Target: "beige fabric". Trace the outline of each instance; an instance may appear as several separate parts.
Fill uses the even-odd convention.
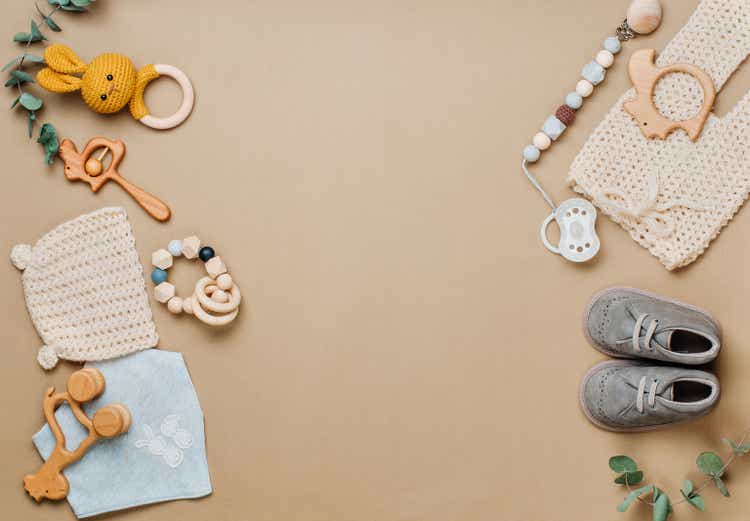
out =
[[[750,189],[750,91],[726,117],[720,119],[711,114],[697,142],[692,143],[683,130],[674,131],[666,140],[647,140],[631,117],[622,110],[622,102],[635,97],[632,89],[621,97],[590,137],[572,164],[567,181],[574,190],[587,196],[606,214],[616,221],[670,270],[690,264],[703,252],[744,202]],[[656,65],[663,66],[672,63],[692,63],[704,69],[712,78],[718,91],[750,52],[750,0],[703,0],[687,23],[658,57]],[[657,107],[670,119],[683,120],[694,115],[702,104],[702,89],[690,75],[674,74],[666,77],[657,85],[654,100]]]
[[[93,361],[113,358],[155,346],[158,338],[149,305],[143,275],[130,225],[123,208],[104,208],[60,225],[40,239],[33,247],[23,244],[15,246],[11,253],[11,260],[16,267],[24,271],[22,278],[28,311],[36,328],[46,345],[39,350],[38,361],[46,369],[54,368],[59,358],[77,361]]]

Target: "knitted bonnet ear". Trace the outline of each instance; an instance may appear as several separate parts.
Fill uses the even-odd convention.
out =
[[[11,249],[10,259],[13,265],[18,269],[24,271],[31,261],[33,251],[31,246],[27,244],[18,244]]]

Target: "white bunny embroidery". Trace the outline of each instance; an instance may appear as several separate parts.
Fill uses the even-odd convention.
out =
[[[137,448],[146,448],[154,455],[161,456],[166,464],[173,468],[179,467],[184,460],[184,454],[182,449],[186,449],[192,447],[193,443],[193,436],[186,430],[179,427],[180,419],[179,415],[169,415],[163,421],[160,428],[161,433],[165,436],[156,435],[151,427],[146,424],[142,425],[145,438],[134,441]],[[176,446],[170,445],[164,436],[173,440]]]

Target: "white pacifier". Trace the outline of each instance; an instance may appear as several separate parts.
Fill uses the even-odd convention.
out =
[[[599,252],[600,242],[595,230],[595,226],[597,214],[595,207],[587,200],[579,198],[573,198],[565,201],[550,214],[543,222],[541,228],[541,239],[546,248],[552,252],[560,255],[572,262],[584,262],[590,260]],[[560,238],[558,246],[551,244],[547,236],[547,228],[554,219],[560,228]]]

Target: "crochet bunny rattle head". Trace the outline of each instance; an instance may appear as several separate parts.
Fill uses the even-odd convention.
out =
[[[52,92],[65,93],[80,90],[83,99],[90,108],[96,112],[106,114],[118,112],[128,103],[133,117],[151,128],[160,129],[172,128],[182,123],[188,116],[192,110],[194,95],[191,83],[185,74],[177,68],[167,65],[148,65],[137,71],[131,61],[123,55],[112,53],[99,55],[87,64],[78,57],[73,50],[64,45],[54,44],[45,49],[45,60],[48,66],[38,73],[37,80],[42,87]],[[176,113],[169,117],[158,118],[151,115],[143,99],[143,94],[147,85],[161,75],[170,76],[178,82],[183,92],[182,104]]]

